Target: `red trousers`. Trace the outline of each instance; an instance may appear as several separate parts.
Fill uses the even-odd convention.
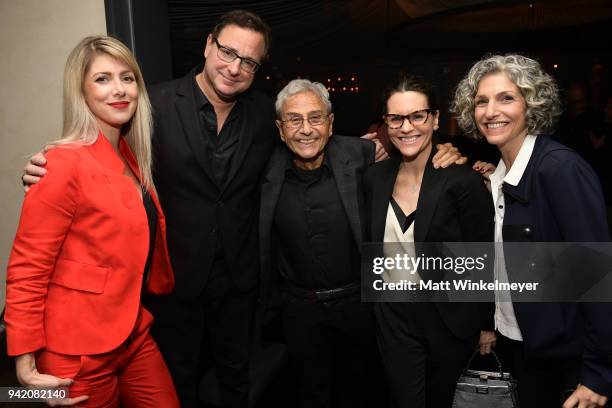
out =
[[[171,377],[159,351],[149,332],[152,319],[150,313],[141,308],[135,327],[131,335],[121,346],[110,352],[97,355],[66,355],[44,350],[36,357],[37,369],[40,373],[49,374],[62,378],[72,378],[74,382],[69,389],[70,398],[88,394],[89,399],[77,405],[81,407],[114,408],[121,406],[126,408],[157,407],[172,408],[180,406]]]

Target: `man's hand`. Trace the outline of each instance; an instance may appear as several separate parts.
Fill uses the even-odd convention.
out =
[[[21,385],[28,387],[51,388],[68,387],[73,383],[72,379],[59,378],[51,375],[43,374],[39,373],[36,368],[34,354],[32,353],[26,353],[15,358],[17,379]],[[74,398],[54,399],[45,401],[49,406],[72,406],[88,399],[88,396],[85,395]]]
[[[483,355],[489,354],[494,346],[496,345],[496,334],[492,331],[481,331],[480,334],[479,344],[480,350],[480,354]]]
[[[583,385],[579,384],[577,388],[567,399],[563,404],[562,408],[589,408],[604,407],[608,400],[606,396],[599,395],[587,387]]]
[[[29,191],[30,186],[39,182],[41,177],[42,177],[46,174],[46,170],[44,167],[46,164],[46,160],[42,151],[37,153],[31,157],[28,163],[24,168],[22,179],[23,184],[25,192]]]
[[[467,162],[467,157],[463,157],[457,148],[450,143],[445,143],[443,144],[437,144],[436,147],[437,151],[433,157],[432,161],[434,168],[445,168],[453,164],[463,164]]]
[[[361,136],[361,138],[373,141],[374,142],[376,146],[375,159],[376,162],[390,158],[389,157],[388,153],[384,148],[384,147],[380,141],[377,137],[376,138],[377,134],[376,132],[371,132]]]

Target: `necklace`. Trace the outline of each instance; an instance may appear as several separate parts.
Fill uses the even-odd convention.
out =
[[[401,167],[399,171],[403,173],[404,184],[405,183],[408,190],[411,194],[415,194],[418,193],[420,187],[422,182],[423,174],[422,172],[417,172],[416,177],[415,177],[417,181],[413,184],[407,183],[408,179],[413,178],[409,176],[409,172],[406,168],[406,166],[404,162]],[[421,180],[418,180],[418,176],[420,176]]]

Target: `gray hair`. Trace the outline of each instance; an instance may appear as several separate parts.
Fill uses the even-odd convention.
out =
[[[529,133],[535,135],[553,130],[557,120],[562,111],[558,88],[554,79],[543,71],[539,63],[535,60],[524,56],[513,54],[487,56],[474,64],[466,76],[457,86],[450,109],[457,117],[458,124],[465,133],[477,139],[482,137],[478,131],[474,114],[475,108],[475,98],[480,81],[489,74],[504,73],[518,88],[526,103],[526,123]]]
[[[313,93],[320,98],[320,99],[325,105],[327,110],[327,114],[331,113],[332,109],[332,105],[329,98],[329,93],[326,87],[321,83],[312,81],[305,79],[296,79],[289,82],[278,94],[275,103],[275,107],[278,118],[282,117],[282,107],[286,100],[291,96],[305,92],[309,92]]]

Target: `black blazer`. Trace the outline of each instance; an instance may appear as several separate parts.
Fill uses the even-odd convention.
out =
[[[328,142],[325,153],[331,164],[334,179],[353,233],[356,245],[361,251],[364,229],[362,221],[364,214],[362,180],[365,169],[374,162],[375,154],[375,145],[370,141],[354,137],[333,135]],[[266,170],[261,190],[260,228],[260,259],[262,270],[262,297],[267,304],[274,302],[278,287],[278,273],[275,260],[275,238],[272,233],[273,220],[280,193],[284,182],[286,169],[292,158],[292,153],[284,146],[279,146],[275,151]]]
[[[491,242],[494,237],[494,211],[491,197],[480,176],[465,165],[454,165],[444,169],[434,169],[431,160],[435,150],[433,150],[427,162],[421,185],[414,228],[415,243],[424,242],[456,242],[460,241]],[[367,231],[370,242],[383,242],[388,207],[401,161],[401,156],[396,156],[388,160],[377,163],[366,171],[364,182],[366,213],[369,221]],[[448,328],[459,338],[466,338],[481,330],[493,330],[493,305],[489,303],[434,303]]]
[[[170,256],[176,279],[175,294],[181,298],[193,299],[201,292],[214,258],[217,233],[221,238],[226,262],[233,281],[242,290],[250,290],[257,282],[259,270],[257,225],[259,209],[260,180],[266,164],[279,138],[274,124],[275,114],[272,100],[254,90],[249,90],[238,97],[243,104],[242,114],[246,116],[245,124],[226,187],[220,189],[216,184],[207,158],[204,139],[200,128],[194,96],[193,77],[202,70],[201,66],[195,68],[183,78],[151,87],[149,93],[154,112],[153,161],[154,179],[167,220],[167,236]]]

